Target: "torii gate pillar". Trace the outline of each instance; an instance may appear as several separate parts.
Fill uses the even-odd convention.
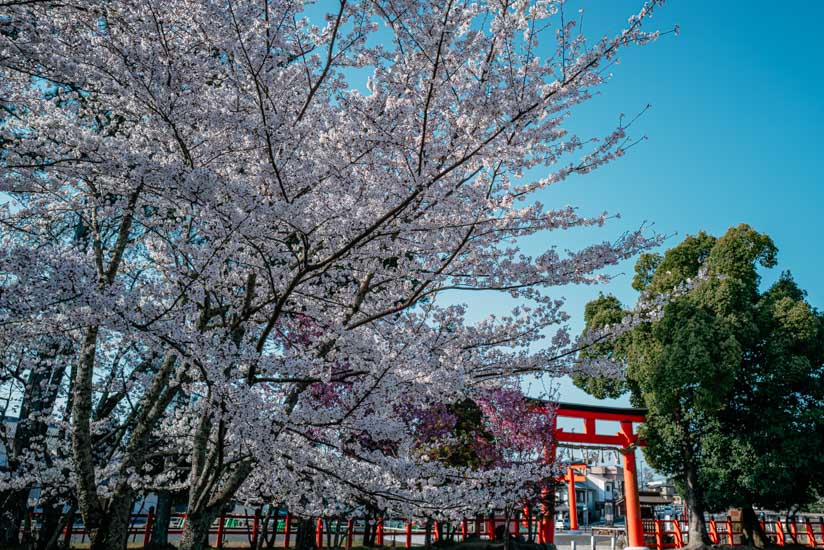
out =
[[[646,548],[641,517],[640,503],[634,446],[627,446],[622,450],[623,458],[624,488],[626,511],[626,522],[628,545],[627,550],[638,550]],[[632,430],[632,422],[621,422],[621,432],[633,445],[637,439]]]

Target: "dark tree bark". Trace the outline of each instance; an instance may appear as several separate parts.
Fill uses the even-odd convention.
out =
[[[748,504],[742,507],[742,530],[748,544],[757,548],[765,548],[767,544],[767,537],[755,512],[751,504]]]
[[[312,550],[316,548],[316,521],[310,518],[299,519],[295,545],[296,550]]]
[[[19,532],[27,513],[27,504],[29,489],[23,490],[0,492],[0,544],[7,546],[15,546],[20,543]]]
[[[41,501],[41,523],[36,538],[35,550],[46,550],[50,548],[55,548],[59,533],[62,528],[61,521],[61,513],[62,505],[59,505],[50,500]]]
[[[206,511],[194,511],[187,514],[186,520],[179,547],[182,550],[205,550],[209,545],[209,529],[217,514]]]
[[[159,490],[157,493],[157,503],[153,520],[150,542],[152,546],[157,548],[169,545],[168,538],[168,530],[170,525],[173,496],[171,492],[167,490]]]
[[[364,520],[364,529],[362,541],[362,545],[365,547],[373,547],[372,540],[372,531],[371,518],[367,515]]]
[[[21,462],[23,456],[35,454],[39,463],[51,465],[51,460],[41,452],[37,450],[38,444],[42,444],[48,432],[48,422],[44,420],[52,411],[73,349],[71,340],[45,337],[37,342],[38,355],[36,363],[30,370],[25,380],[19,414],[13,438],[5,443],[11,447],[7,449],[7,467],[12,476],[25,475],[27,467]],[[28,513],[28,497],[31,487],[25,487],[21,489],[0,492],[0,543],[7,546],[20,543],[19,533]]]
[[[688,507],[688,548],[697,548],[703,546],[710,545],[711,543],[704,518],[704,507],[700,487],[698,484],[698,475],[695,467],[691,465],[686,468],[685,475],[686,485],[685,497]]]

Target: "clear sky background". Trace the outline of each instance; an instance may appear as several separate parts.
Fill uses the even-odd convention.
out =
[[[613,127],[620,113],[635,114],[648,103],[653,107],[632,127],[632,135],[648,135],[648,140],[629,151],[626,157],[591,174],[569,180],[544,192],[540,198],[545,204],[560,207],[569,204],[579,206],[582,213],[596,214],[606,209],[623,217],[602,228],[561,235],[553,233],[527,243],[526,252],[537,253],[548,245],[575,248],[592,241],[608,239],[648,222],[658,232],[670,236],[661,251],[702,230],[718,235],[732,225],[747,223],[772,237],[779,249],[779,267],[763,274],[764,285],[771,283],[783,269],[790,269],[813,305],[824,308],[824,287],[822,251],[824,190],[820,167],[824,126],[822,59],[824,55],[821,27],[824,16],[824,1],[789,2],[779,10],[773,1],[670,0],[644,28],[667,30],[679,24],[680,35],[668,35],[647,46],[625,49],[609,83],[601,89],[602,94],[574,113],[570,126],[583,135],[602,135]],[[633,261],[613,271],[617,276],[607,287],[567,287],[554,290],[566,298],[574,334],[581,330],[584,304],[602,291],[612,292],[629,305],[637,298],[630,286]],[[598,0],[587,2],[570,2],[570,7],[586,6],[583,24],[585,35],[617,30],[642,2],[633,0]],[[472,313],[485,314],[499,307],[502,313],[512,304],[487,297],[469,298]],[[561,380],[560,400],[583,403],[599,402],[573,386],[569,380]],[[599,403],[629,404],[626,399]]]

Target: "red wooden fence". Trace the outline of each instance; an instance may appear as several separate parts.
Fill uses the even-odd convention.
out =
[[[297,532],[290,515],[267,518],[259,514],[223,514],[212,524],[209,534],[209,545],[221,549],[227,537],[242,536],[249,542],[260,536],[275,537],[275,548],[290,548],[292,534]],[[796,522],[778,521],[762,522],[762,527],[771,543],[781,546],[795,542],[813,548],[824,548],[824,519],[813,521],[805,519]],[[648,547],[660,550],[684,547],[688,542],[686,522],[676,520],[643,520],[645,541]],[[391,521],[381,518],[376,521],[375,541],[377,545],[392,545],[401,540],[405,548],[411,548],[414,534],[423,535],[424,531],[420,524],[404,520]],[[459,542],[476,535],[484,540],[494,539],[495,531],[507,522],[503,516],[483,516],[470,521],[464,519],[457,525],[444,525],[443,530]],[[741,521],[710,519],[707,526],[712,543],[736,546],[743,545]],[[129,534],[131,544],[140,541],[145,548],[150,542],[154,516],[150,514],[131,514]],[[339,532],[341,544],[350,550],[355,539],[364,536],[364,529],[357,526],[362,520],[348,519]],[[335,521],[318,518],[316,528],[316,543],[319,549],[326,546],[330,528],[333,536],[338,527]],[[81,525],[67,525],[63,533],[66,540],[80,537],[79,543],[86,542],[87,533]],[[172,514],[168,535],[181,535],[187,514]],[[528,527],[527,520],[510,518],[508,532],[525,534]],[[36,525],[39,514],[31,514],[29,524]],[[536,534],[538,518],[533,518],[532,532]],[[433,539],[437,540],[436,522],[433,528]]]
[[[824,520],[811,521],[807,518],[793,522],[779,521],[761,522],[762,527],[771,543],[780,546],[796,542],[811,548],[824,548]],[[657,550],[683,547],[688,543],[687,528],[686,522],[675,520],[644,520],[644,528],[645,540],[648,546]],[[712,543],[734,546],[744,546],[742,522],[728,519],[722,521],[711,519],[708,523],[708,533]]]

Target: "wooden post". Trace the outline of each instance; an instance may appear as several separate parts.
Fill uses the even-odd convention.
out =
[[[714,519],[711,519],[709,523],[709,532],[710,538],[713,544],[719,544],[719,538],[717,529],[717,525]]]
[[[64,531],[65,538],[64,539],[64,544],[66,548],[71,548],[71,540],[73,532],[73,526],[75,513],[74,510],[70,510],[70,513]],[[84,530],[85,533],[85,527]]]
[[[31,507],[27,507],[26,519],[24,523],[23,533],[21,539],[23,544],[27,544],[29,542],[29,538],[32,533],[33,517],[33,510]]]
[[[259,507],[254,510],[253,526],[252,531],[252,540],[253,548],[257,545],[257,541],[259,526],[260,515],[262,511]],[[275,520],[276,523],[275,528],[275,537],[276,533],[278,519],[277,517]]]
[[[291,520],[291,516],[287,511],[284,521],[284,548],[287,549],[290,547],[290,542]],[[276,518],[275,530],[277,529],[277,525],[278,519]]]
[[[376,539],[375,541],[378,546],[384,546],[384,519],[378,517],[376,527]]]
[[[486,526],[487,536],[489,541],[495,541],[495,521],[494,510],[490,515],[487,521],[487,528]]]
[[[144,529],[143,546],[145,549],[149,544],[150,542],[153,519],[154,507],[149,507],[149,508]]]
[[[316,546],[319,550],[323,548],[323,522],[322,518],[318,517],[316,524]]]
[[[623,450],[623,464],[627,538],[629,547],[642,548],[645,544],[640,507],[634,446]],[[620,424],[622,433],[631,442],[635,437],[632,431],[632,422],[622,420]],[[570,502],[570,511],[571,517],[574,512]]]
[[[406,533],[405,548],[411,548],[412,544],[412,523],[409,518],[406,523],[406,528],[405,526]]]
[[[656,545],[657,550],[663,550],[663,536],[661,526],[661,520],[654,520],[654,525]]]
[[[461,528],[461,539],[462,541],[466,541],[468,533],[468,520],[465,518],[462,519]]]
[[[354,530],[354,520],[350,518],[347,523],[347,541],[346,546],[347,550],[351,550],[353,544]]]
[[[219,522],[217,531],[217,535],[216,548],[220,549],[223,547],[223,543],[225,520],[225,516],[222,512],[219,517]]]
[[[725,523],[725,528],[727,532],[727,538],[728,544],[732,546],[735,544],[734,540],[734,536],[732,522],[731,517],[727,515],[727,519]]]
[[[567,473],[568,478],[567,483],[570,524],[570,530],[575,531],[578,529],[577,507],[575,483],[575,473],[572,467],[569,467]],[[629,512],[627,521],[629,522]],[[633,461],[634,463],[634,456]]]
[[[794,543],[796,543],[798,539],[797,526],[796,521],[794,521],[790,522],[788,518],[788,521],[791,535],[793,539]]]
[[[776,527],[776,544],[779,546],[785,546],[785,536],[781,520],[777,520],[775,523]]]
[[[433,522],[433,533],[432,535],[434,543],[439,541],[439,527],[440,525],[438,521]]]
[[[550,543],[554,544],[555,527],[554,508],[554,491],[546,486],[541,489],[541,498],[537,540],[538,544]],[[554,460],[554,453],[551,458]]]
[[[476,537],[480,539],[482,531],[482,519],[480,516],[476,516],[474,522],[474,533]]]
[[[816,541],[811,523],[810,524],[809,518],[805,518],[806,527],[807,545],[814,548],[816,547]]]
[[[682,548],[684,547],[683,535],[680,524],[680,520],[676,519],[672,521],[675,533],[675,540],[677,547]]]

